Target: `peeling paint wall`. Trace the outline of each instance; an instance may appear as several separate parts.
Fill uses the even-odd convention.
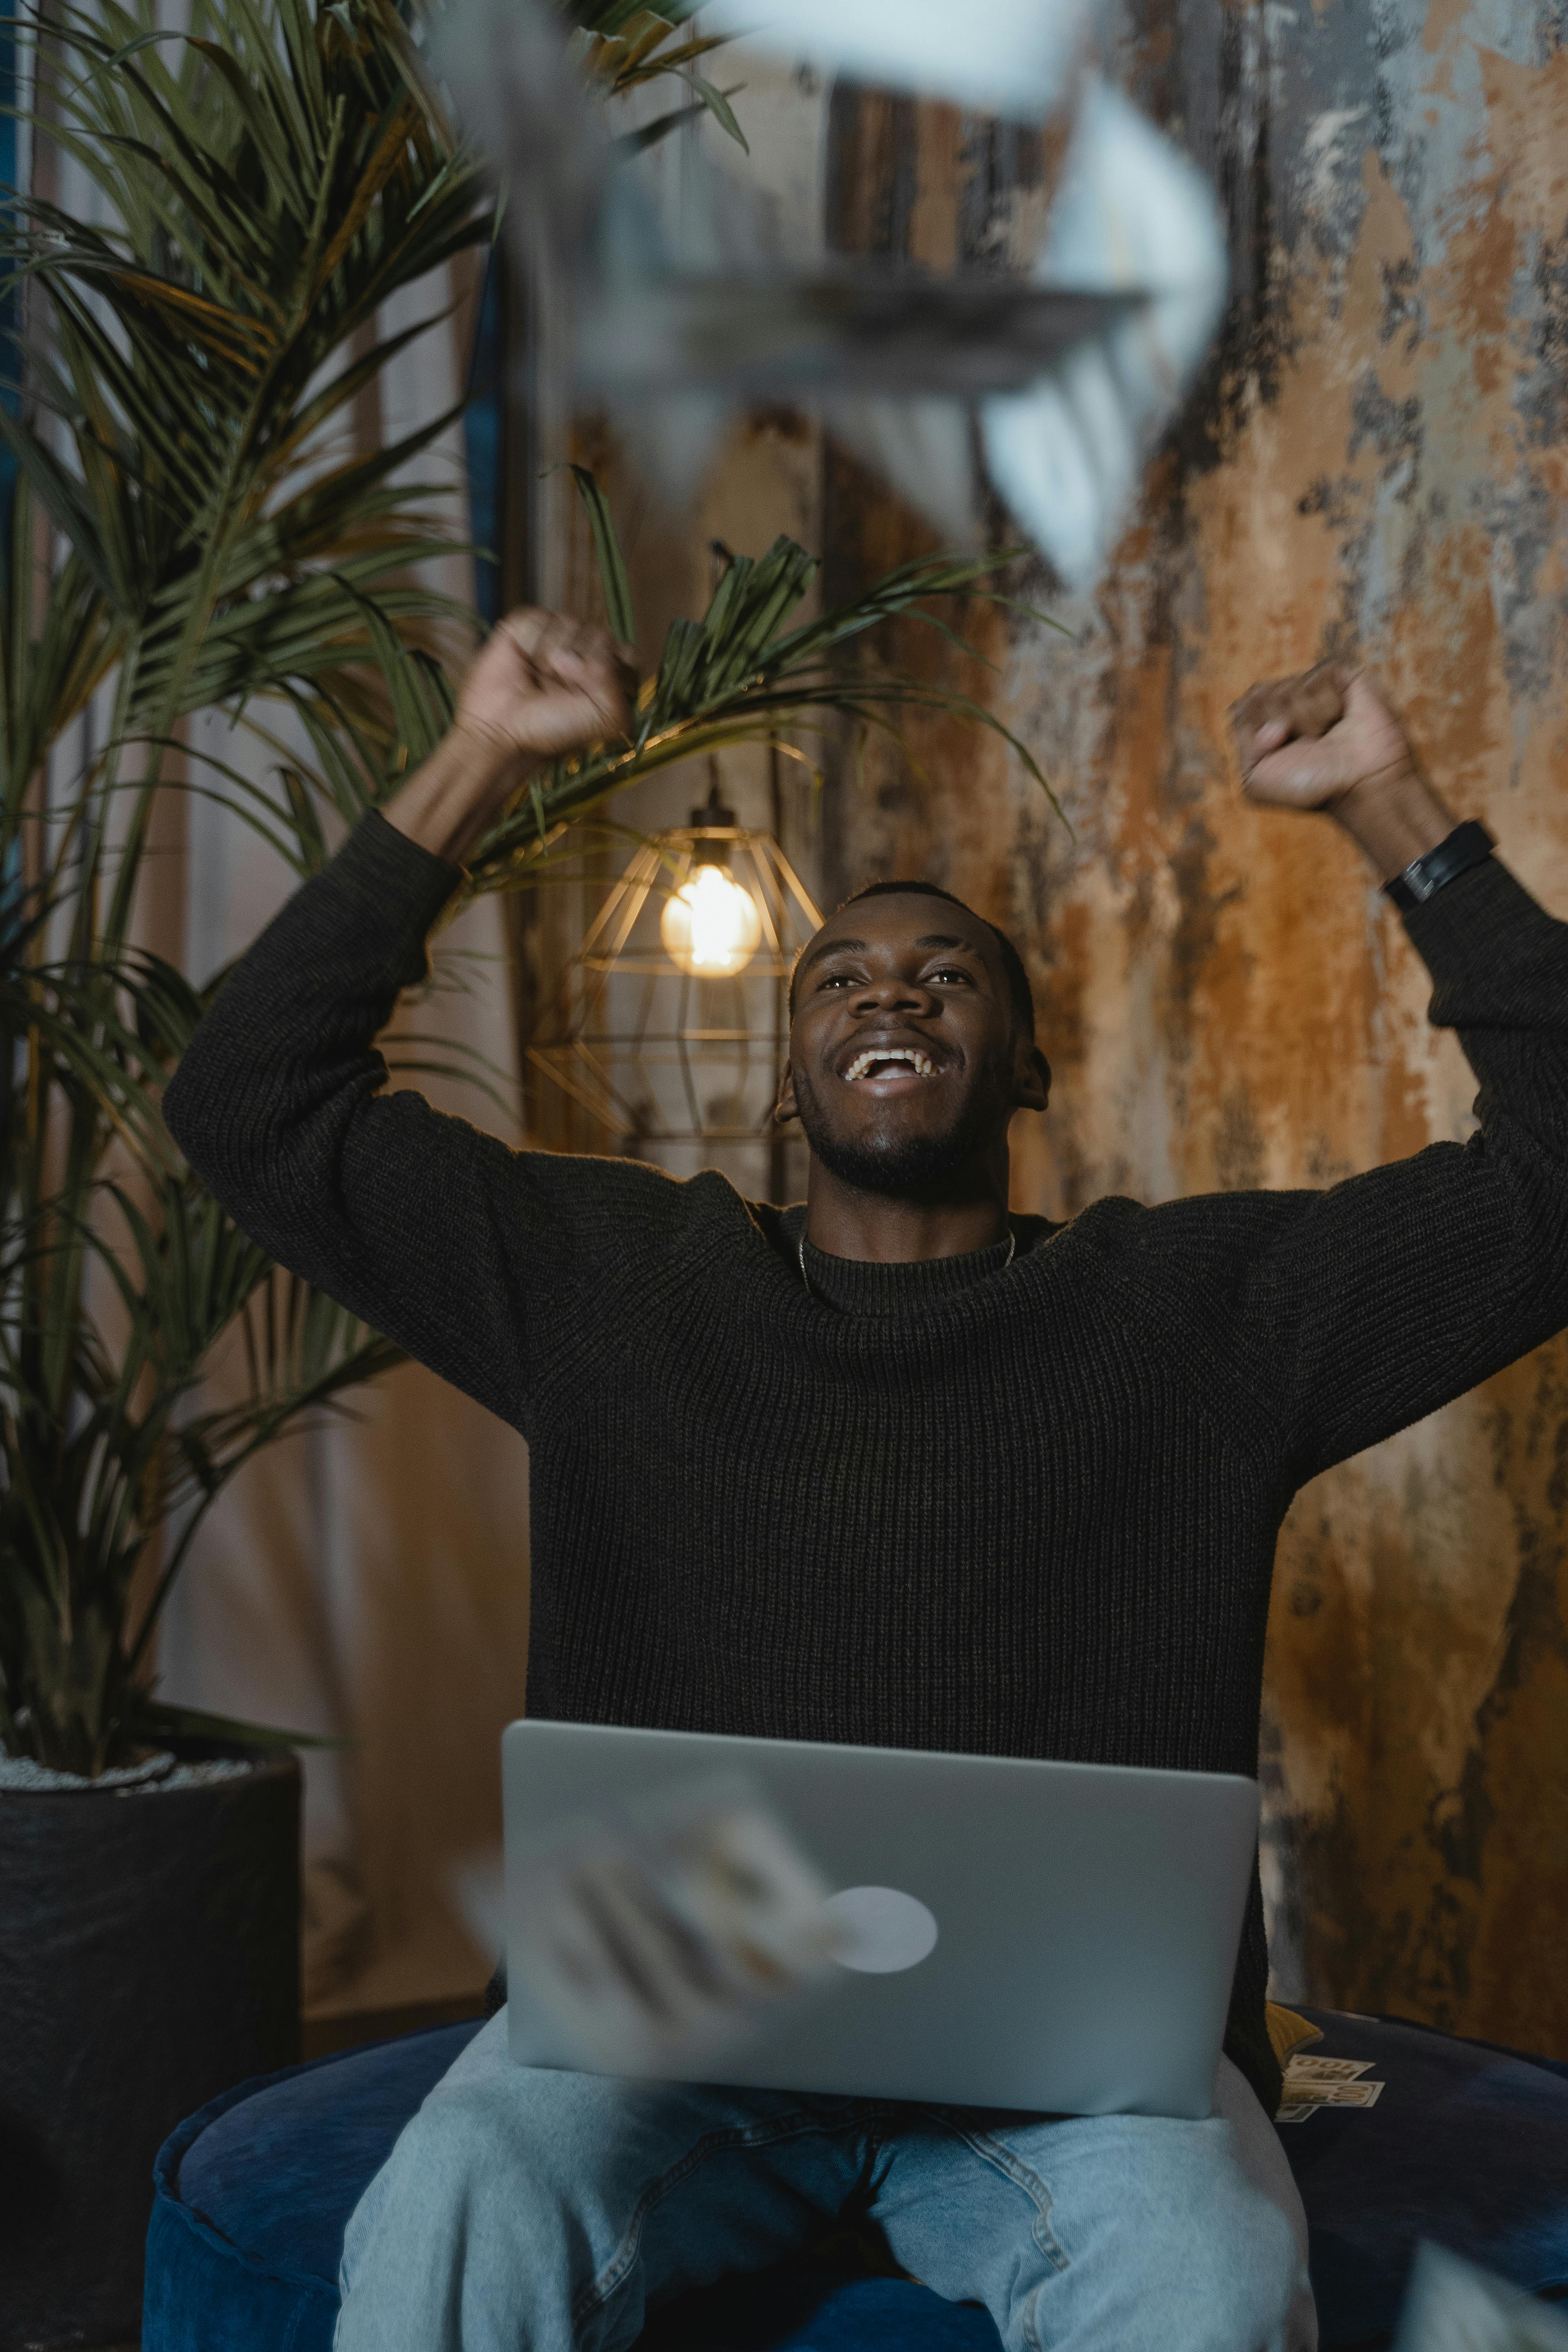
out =
[[[1496,0],[1357,0],[1316,7],[1139,0],[1107,37],[1111,69],[1212,171],[1233,225],[1236,287],[1222,351],[1159,462],[1100,593],[1052,606],[1074,635],[985,625],[994,696],[1053,773],[1072,834],[1002,751],[956,729],[931,730],[918,745],[925,780],[873,753],[864,793],[840,776],[824,810],[826,897],[878,874],[928,872],[1008,926],[1029,954],[1058,1086],[1049,1118],[1018,1139],[1016,1202],[1064,1214],[1107,1190],[1155,1200],[1219,1186],[1319,1184],[1468,1129],[1473,1083],[1455,1041],[1426,1027],[1426,978],[1353,849],[1328,823],[1251,811],[1236,797],[1223,714],[1251,680],[1357,647],[1399,703],[1432,775],[1462,813],[1485,818],[1516,868],[1553,909],[1568,915],[1568,13]],[[1280,1543],[1266,1696],[1267,1858],[1278,1988],[1568,2055],[1568,1641],[1563,1620],[1568,1509],[1568,1342],[1559,1339],[1436,1418],[1302,1491]],[[834,103],[829,229],[845,247],[905,252],[935,266],[1003,250],[1038,208],[1039,154],[1016,138],[1003,150],[940,109],[841,95]],[[828,594],[928,542],[921,527],[847,461],[829,454],[824,491]],[[910,635],[903,657],[931,667],[931,644]]]

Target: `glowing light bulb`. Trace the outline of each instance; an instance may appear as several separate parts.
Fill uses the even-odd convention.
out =
[[[763,920],[754,898],[719,865],[705,862],[695,869],[689,880],[666,901],[659,928],[664,947],[680,971],[696,977],[724,978],[742,972],[760,944]]]

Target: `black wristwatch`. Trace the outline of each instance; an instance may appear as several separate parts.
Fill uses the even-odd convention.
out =
[[[1404,911],[1424,904],[1457,877],[1489,859],[1495,845],[1485,826],[1477,821],[1468,821],[1457,826],[1443,841],[1382,886],[1386,896]]]

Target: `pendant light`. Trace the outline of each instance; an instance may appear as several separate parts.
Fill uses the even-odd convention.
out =
[[[593,1116],[609,1143],[635,1152],[657,1144],[732,1143],[768,1139],[777,1076],[787,1048],[787,981],[795,955],[820,925],[821,916],[772,833],[740,824],[721,792],[714,759],[708,798],[685,825],[666,829],[642,843],[604,900],[554,991],[556,1009],[528,1045],[528,1060]]]

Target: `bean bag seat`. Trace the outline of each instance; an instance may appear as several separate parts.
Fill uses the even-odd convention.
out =
[[[1280,2131],[1308,2210],[1323,2352],[1356,2352],[1388,2342],[1417,2241],[1427,2237],[1541,2295],[1568,2294],[1568,2067],[1445,2036],[1405,2022],[1305,2011],[1324,2033],[1318,2053],[1372,2061],[1372,2075],[1387,2084],[1373,2108],[1324,2111]],[[461,2025],[435,2029],[293,2068],[231,2089],[180,2126],[159,2154],[148,2245],[142,2352],[329,2352],[337,2306],[336,2270],[346,2220],[405,2125],[477,2028]],[[998,2352],[998,2336],[983,2309],[949,2304],[907,2280],[860,2275],[829,2257],[721,2284],[653,2315],[642,2352]]]
[[[1373,2061],[1369,2078],[1386,2083],[1373,2108],[1329,2110],[1280,2130],[1309,2219],[1311,2270],[1324,2350],[1382,2345],[1393,2329],[1417,2242],[1428,2239],[1539,2295],[1568,2294],[1568,2065],[1447,2036],[1409,2022],[1301,2009],[1325,2035],[1312,2053]]]

